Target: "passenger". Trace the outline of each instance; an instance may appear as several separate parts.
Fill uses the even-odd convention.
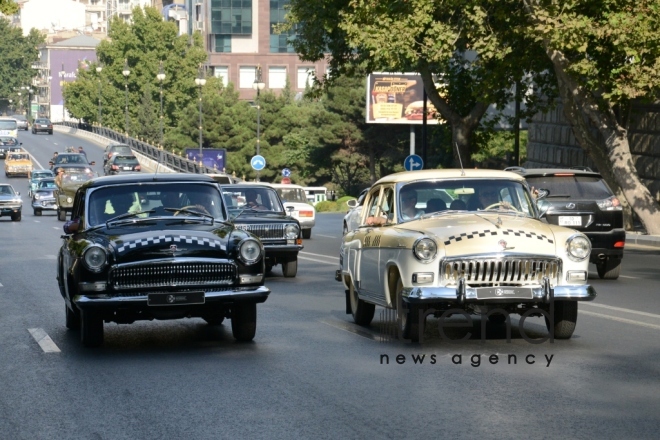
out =
[[[416,219],[420,217],[424,214],[424,211],[415,207],[417,200],[417,194],[415,190],[409,189],[404,189],[400,193],[400,197],[401,207],[400,211],[403,220],[409,220]]]

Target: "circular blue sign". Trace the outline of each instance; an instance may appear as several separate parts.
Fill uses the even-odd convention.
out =
[[[285,177],[290,177],[291,173],[291,172],[288,168],[284,168],[282,171],[282,176]]]
[[[422,170],[424,164],[422,158],[418,155],[414,154],[406,157],[404,161],[404,168],[408,171]]]
[[[266,165],[266,161],[264,157],[260,155],[256,155],[251,158],[251,167],[255,170],[259,171],[264,169]]]

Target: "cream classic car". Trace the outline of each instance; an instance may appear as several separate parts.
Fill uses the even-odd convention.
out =
[[[381,179],[373,185],[366,197],[360,219],[360,226],[344,236],[340,252],[340,267],[335,277],[345,285],[347,311],[358,325],[368,326],[372,321],[376,305],[396,310],[399,335],[417,342],[423,334],[426,317],[431,314],[443,318],[452,314],[485,315],[490,322],[510,324],[509,314],[545,317],[550,338],[566,339],[572,336],[577,321],[577,301],[593,300],[596,295],[594,288],[587,284],[590,244],[585,235],[571,229],[541,222],[536,204],[524,179],[515,173],[496,170],[426,170],[393,174]],[[454,199],[448,207],[446,202],[435,202],[447,193]]]
[[[5,176],[25,175],[29,175],[31,173],[33,166],[30,154],[24,151],[19,152],[10,152],[7,156],[5,160]]]

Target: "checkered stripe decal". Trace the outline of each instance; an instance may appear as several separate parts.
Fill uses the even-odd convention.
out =
[[[118,248],[118,252],[122,253],[122,252],[144,246],[162,243],[169,243],[192,244],[205,245],[211,247],[217,247],[223,250],[227,249],[220,240],[212,239],[204,237],[204,238],[188,235],[169,236],[161,235],[152,237],[125,242]]]
[[[552,239],[543,234],[538,234],[534,232],[518,231],[510,229],[506,229],[504,230],[492,230],[476,231],[469,233],[461,233],[461,234],[448,237],[444,244],[449,245],[455,242],[477,238],[495,236],[501,235],[505,236],[512,235],[518,237],[524,236],[530,238],[536,237],[539,240],[544,240],[550,243],[554,243]]]

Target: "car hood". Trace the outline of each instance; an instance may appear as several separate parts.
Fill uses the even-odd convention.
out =
[[[262,223],[266,221],[270,223],[275,223],[298,222],[287,214],[267,211],[258,212],[256,211],[244,211],[241,215],[237,217],[233,217],[231,221],[234,223]]]
[[[1,196],[0,194],[0,201],[13,201],[20,202],[21,200],[20,196],[12,195],[6,195],[2,194]]]
[[[556,239],[555,234],[551,226],[536,219],[526,217],[510,215],[499,215],[495,213],[461,213],[411,221],[401,226],[407,229],[413,229],[435,237],[440,247],[444,245],[446,257],[472,255],[507,251],[515,253],[532,253],[536,255],[556,255]]]

